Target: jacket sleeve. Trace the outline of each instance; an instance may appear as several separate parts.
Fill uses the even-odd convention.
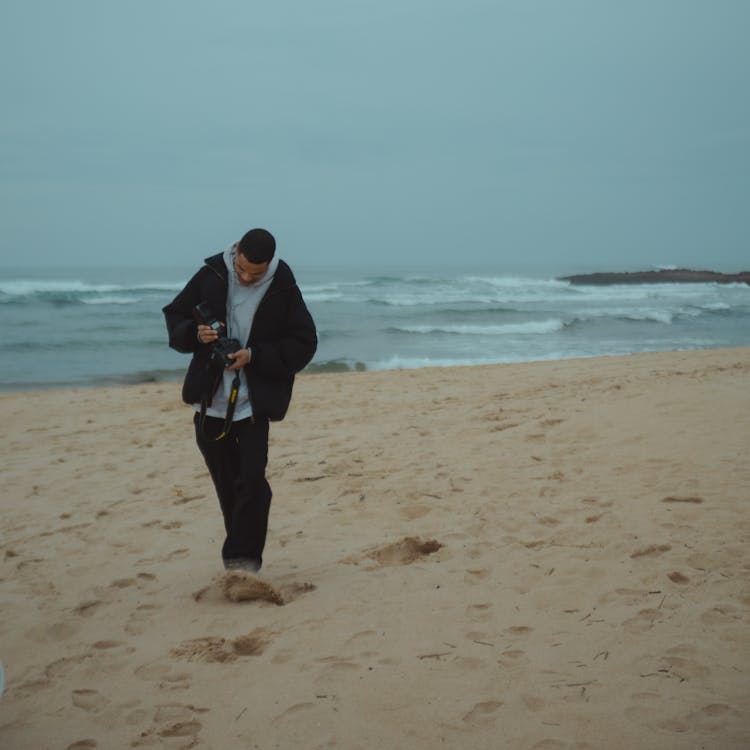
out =
[[[315,325],[298,287],[295,285],[289,292],[285,325],[281,336],[272,340],[262,340],[251,344],[251,361],[247,367],[253,373],[265,378],[287,380],[291,379],[311,361],[317,348],[317,335]]]
[[[184,353],[192,353],[205,347],[197,341],[197,324],[193,316],[193,310],[195,305],[199,304],[197,288],[196,274],[170,304],[163,308],[169,339],[169,346],[179,352]]]

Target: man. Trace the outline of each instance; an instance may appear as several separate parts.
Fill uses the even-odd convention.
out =
[[[257,572],[262,564],[272,492],[265,475],[268,450],[269,421],[283,420],[290,402],[295,375],[309,363],[317,348],[316,328],[289,266],[275,255],[276,244],[272,235],[264,229],[252,229],[224,252],[211,257],[164,310],[171,348],[193,355],[182,387],[182,399],[194,406],[196,440],[217,491],[227,535],[221,551],[225,569]],[[223,360],[217,354],[220,348],[228,352]]]

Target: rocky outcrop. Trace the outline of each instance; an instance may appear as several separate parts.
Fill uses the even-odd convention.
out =
[[[741,283],[750,284],[750,271],[745,271],[735,274],[727,274],[705,270],[677,269],[661,269],[653,271],[596,273],[567,276],[560,279],[578,285],[646,284],[651,283]]]

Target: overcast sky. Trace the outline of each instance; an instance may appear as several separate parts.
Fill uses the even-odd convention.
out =
[[[583,271],[671,264],[735,270],[750,267],[750,2],[743,0],[281,0],[213,0],[1,0],[0,5],[0,228],[0,266],[105,263],[133,265],[191,264],[259,225],[276,233],[282,256],[307,265],[381,261],[385,264],[492,263],[500,267],[558,264]]]

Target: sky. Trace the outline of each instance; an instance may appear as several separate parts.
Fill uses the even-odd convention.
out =
[[[0,7],[0,267],[81,265],[154,266],[197,262],[259,225],[275,233],[282,257],[307,265],[417,266],[491,264],[499,268],[562,266],[573,272],[675,265],[734,271],[750,268],[750,44],[750,2],[743,0],[323,0],[316,1],[194,0],[2,0]]]

